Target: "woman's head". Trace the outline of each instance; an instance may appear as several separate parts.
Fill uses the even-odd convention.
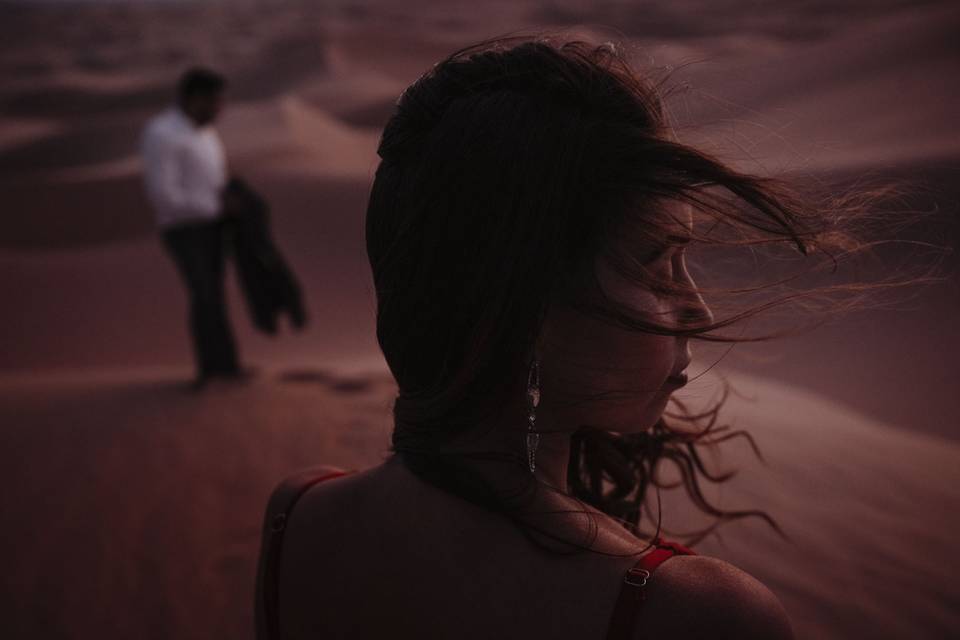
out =
[[[545,327],[561,337],[558,352],[539,354],[547,388],[552,373],[571,393],[603,382],[619,386],[606,392],[634,391],[633,407],[642,397],[662,406],[664,381],[688,360],[686,340],[716,327],[684,268],[680,243],[693,238],[691,204],[702,204],[702,186],[739,178],[733,172],[675,141],[663,113],[658,88],[635,74],[613,46],[535,41],[489,43],[459,52],[440,63],[403,93],[378,149],[381,158],[367,212],[367,245],[378,297],[377,337],[401,391],[397,402],[395,444],[417,432],[436,444],[521,393],[537,340],[546,340]],[[793,239],[801,232],[773,217],[768,223]],[[749,197],[754,186],[746,179],[737,187]],[[604,378],[576,362],[604,367]]]
[[[523,416],[498,417],[521,403],[532,359],[540,361],[541,385],[560,424],[589,433],[616,432],[616,448],[628,458],[623,469],[613,471],[617,504],[631,495],[627,518],[636,522],[638,506],[656,460],[673,434],[661,418],[677,377],[690,360],[690,339],[727,340],[715,332],[750,313],[714,318],[684,264],[684,247],[722,237],[725,244],[788,243],[803,253],[846,239],[832,227],[833,217],[807,210],[780,181],[738,173],[711,156],[677,141],[664,112],[662,87],[634,70],[616,46],[522,38],[490,41],[457,52],[435,65],[401,95],[378,148],[380,159],[367,210],[366,241],[377,294],[377,338],[400,390],[394,409],[393,449],[418,460],[421,470],[438,469],[432,480],[455,474],[450,442],[481,423],[517,425],[517,465],[523,467]],[[571,452],[570,479],[575,493],[611,513],[595,444],[581,441]],[[675,445],[684,448],[701,434]]]

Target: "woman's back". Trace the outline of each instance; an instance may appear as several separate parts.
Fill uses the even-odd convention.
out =
[[[627,571],[637,563],[642,544],[611,520],[601,521],[596,546],[621,557],[591,553],[559,555],[533,545],[512,522],[419,480],[396,457],[381,466],[314,484],[298,500],[283,528],[282,555],[264,554],[260,563],[275,561],[277,600],[276,614],[283,638],[365,638],[381,636],[431,638],[549,637],[556,639],[606,638]],[[705,637],[790,638],[789,625],[776,597],[752,577],[718,560],[694,555],[677,555],[657,567],[645,588],[646,599],[629,637]],[[272,580],[261,564],[261,588]],[[276,499],[268,510],[267,525],[279,505]]]

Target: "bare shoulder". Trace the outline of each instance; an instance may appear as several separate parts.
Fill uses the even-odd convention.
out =
[[[753,576],[729,563],[713,557],[696,555],[692,556],[676,556],[663,563],[654,574],[647,586],[647,598],[637,629],[638,637],[670,637],[678,640],[709,637],[714,640],[734,639],[747,640],[792,640],[794,637],[787,614],[781,602],[771,590]]]
[[[347,470],[335,466],[327,465],[316,465],[292,473],[280,480],[273,488],[267,506],[267,515],[283,511],[292,500],[296,499],[306,486],[313,484],[312,480],[325,476],[330,476],[343,473]]]

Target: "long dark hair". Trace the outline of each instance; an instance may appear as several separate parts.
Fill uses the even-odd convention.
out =
[[[671,326],[641,318],[604,296],[591,266],[600,253],[632,280],[667,293],[683,293],[676,284],[657,282],[645,269],[637,242],[656,247],[673,241],[649,212],[667,200],[686,202],[710,222],[693,241],[728,246],[788,245],[801,255],[818,254],[834,264],[867,246],[847,231],[885,192],[864,190],[825,198],[802,197],[782,179],[745,174],[676,139],[663,106],[669,75],[657,80],[633,70],[619,46],[537,36],[495,39],[457,51],[433,67],[402,93],[377,150],[381,158],[366,211],[366,243],[377,295],[377,339],[400,390],[394,405],[392,448],[414,472],[431,483],[510,515],[516,498],[493,491],[448,444],[523,392],[532,351],[548,307],[561,303],[639,331],[725,342],[766,339],[772,335],[730,336],[719,331],[740,320],[791,301],[810,301],[809,292],[794,290],[707,321]],[[698,414],[678,402],[650,431],[624,436],[585,426],[572,436],[568,483],[572,494],[638,532],[648,487],[660,487],[655,466],[664,459],[677,464],[690,497],[717,522],[686,540],[692,545],[721,522],[750,515],[761,517],[782,534],[774,519],[761,511],[722,511],[705,500],[697,477],[720,483],[732,474],[709,472],[696,449],[734,437],[751,437],[716,422],[722,400]],[[863,287],[846,284],[817,288],[819,294],[843,291],[857,296]],[[524,465],[519,434],[515,464]],[[516,495],[528,495],[530,487],[519,487]]]

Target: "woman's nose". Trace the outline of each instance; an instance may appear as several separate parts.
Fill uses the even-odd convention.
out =
[[[694,326],[709,325],[714,322],[714,316],[711,310],[699,292],[693,292],[687,304],[681,309],[680,320],[682,324]]]

